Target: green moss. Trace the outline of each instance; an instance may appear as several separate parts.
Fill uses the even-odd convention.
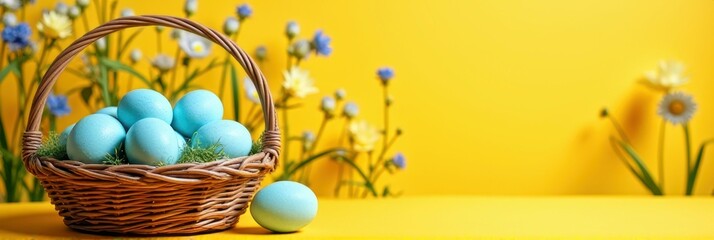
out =
[[[227,158],[227,156],[223,149],[223,146],[219,143],[215,143],[207,147],[201,147],[200,144],[195,144],[197,146],[190,146],[194,144],[190,144],[184,145],[183,151],[177,163],[204,163],[214,161],[220,159]]]
[[[255,142],[254,142],[251,148],[249,155],[252,155],[261,152],[263,147],[262,140],[262,136]]]
[[[60,135],[55,132],[50,132],[47,138],[43,140],[43,142],[39,148],[36,153],[38,156],[43,157],[53,158],[61,160],[65,160],[69,158],[66,152],[66,145],[60,143]]]
[[[125,153],[124,149],[123,144],[121,144],[115,149],[115,153],[114,155],[110,154],[107,154],[103,163],[109,165],[117,165],[128,164],[128,160]]]

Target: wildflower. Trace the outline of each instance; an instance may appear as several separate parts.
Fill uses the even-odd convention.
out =
[[[263,61],[266,59],[267,55],[267,49],[265,46],[261,45],[262,46],[258,46],[255,50],[255,56],[258,61]]]
[[[300,28],[296,21],[289,21],[286,26],[286,28],[285,33],[288,38],[289,39],[291,40],[300,33]]]
[[[388,67],[382,67],[377,70],[377,74],[379,79],[380,79],[383,84],[383,85],[387,85],[389,82],[394,76],[394,72],[392,68]]]
[[[12,26],[7,26],[3,29],[2,34],[2,40],[9,45],[10,51],[16,51],[24,48],[30,45],[31,43],[30,37],[31,33],[31,29],[27,23],[22,23]]]
[[[51,114],[55,116],[63,116],[69,114],[71,111],[67,101],[67,96],[63,95],[55,95],[51,93],[50,94],[47,99],[47,106]]]
[[[68,14],[69,18],[73,20],[77,18],[81,15],[81,9],[77,6],[73,6],[69,8]]]
[[[55,6],[55,7],[54,11],[59,14],[64,15],[68,15],[69,8],[65,3],[61,2],[57,2]]]
[[[252,11],[251,7],[247,4],[242,4],[237,8],[236,12],[238,16],[240,21],[242,21],[252,15]]]
[[[158,25],[160,26],[155,26],[155,31],[158,33],[162,33],[165,29],[165,27],[163,26]],[[178,31],[178,29],[173,29],[176,30]]]
[[[16,15],[11,12],[5,12],[3,16],[3,24],[6,26],[13,26],[17,24],[17,20]]]
[[[183,32],[178,40],[180,48],[191,58],[203,58],[210,54],[211,50],[211,41],[207,39],[192,33],[188,32]]]
[[[332,115],[333,115],[336,107],[336,103],[335,99],[329,96],[324,96],[321,102],[321,110],[325,112],[325,114]]]
[[[343,100],[346,96],[346,91],[342,88],[336,90],[334,95],[335,95],[336,100]]]
[[[84,9],[90,4],[90,0],[76,0],[76,4],[80,9]]]
[[[313,38],[312,44],[312,48],[316,51],[316,55],[319,55],[328,56],[331,54],[332,50],[331,45],[330,47],[331,38],[323,33],[322,30],[318,30],[315,34]]]
[[[349,127],[350,139],[353,145],[354,150],[360,152],[369,152],[373,150],[375,144],[379,139],[379,133],[377,129],[365,121],[361,120],[350,123]]]
[[[172,29],[170,35],[171,39],[176,40],[180,39],[184,33],[184,31],[177,29]],[[163,31],[163,28],[161,28],[157,27],[156,29],[159,33]]]
[[[646,72],[645,73],[646,83],[655,89],[667,91],[685,84],[688,82],[688,78],[684,74],[685,66],[680,62],[671,60],[667,61],[664,60],[659,62],[658,69]]]
[[[134,16],[135,14],[134,10],[130,8],[124,8],[121,12],[121,17],[127,17]]]
[[[245,77],[244,80],[244,87],[246,96],[248,100],[256,104],[260,103],[259,95],[255,86],[252,81],[249,77]]]
[[[405,169],[406,165],[406,160],[404,155],[400,152],[398,152],[391,160],[392,164],[398,168],[399,169]]]
[[[303,142],[303,146],[304,150],[307,150],[311,148],[314,143],[316,139],[315,135],[312,131],[306,130],[303,132],[303,136],[302,138]]]
[[[233,17],[228,17],[225,21],[223,27],[224,32],[225,34],[230,36],[234,34],[238,31],[240,25],[238,21],[238,20]]]
[[[294,97],[303,98],[309,94],[318,92],[318,89],[314,85],[312,79],[310,79],[307,71],[302,70],[297,67],[292,67],[290,70],[283,73],[284,78],[283,87],[289,95]]]
[[[676,92],[674,93],[669,93],[665,95],[659,104],[657,113],[667,121],[671,122],[673,124],[684,124],[688,123],[693,116],[697,109],[697,104],[693,100],[692,96],[686,94],[682,92]]]
[[[18,0],[0,0],[0,5],[6,8],[11,11],[14,11],[20,8],[21,6],[21,2]]]
[[[306,40],[298,40],[293,43],[288,49],[288,53],[293,56],[300,60],[307,58],[310,52],[310,43]]]
[[[190,17],[197,11],[198,7],[198,1],[196,0],[187,0],[185,3],[184,7],[184,11],[187,17]]]
[[[102,52],[104,52],[105,51],[107,47],[106,39],[107,38],[103,37],[96,40],[95,44],[98,50]]]
[[[164,54],[157,54],[151,62],[152,66],[156,68],[161,72],[165,72],[173,68],[175,64],[175,60],[171,57],[168,56]]]
[[[130,54],[130,59],[133,64],[137,63],[142,58],[142,54],[141,50],[137,49],[133,49]]]
[[[72,24],[68,17],[64,15],[61,15],[53,11],[45,13],[37,25],[38,30],[46,37],[53,39],[63,39],[69,37],[71,34],[72,28],[71,26]]]
[[[359,108],[357,104],[353,102],[347,102],[344,106],[343,111],[343,115],[350,119],[355,117],[357,116],[359,112]]]

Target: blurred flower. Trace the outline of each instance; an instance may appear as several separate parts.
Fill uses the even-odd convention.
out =
[[[183,30],[175,29],[171,29],[171,33],[170,35],[171,39],[176,40],[180,39],[184,33],[184,31]],[[161,31],[157,26],[157,31],[159,32],[163,31],[163,28],[161,28]]]
[[[304,59],[309,56],[310,50],[310,43],[306,40],[302,39],[304,40],[299,40],[294,42],[288,49],[288,53],[293,56],[300,60]]]
[[[0,5],[12,11],[14,11],[20,8],[21,6],[21,2],[18,0],[0,0]]]
[[[336,107],[336,103],[335,99],[329,96],[324,96],[321,102],[321,110],[325,112],[325,113],[329,115],[333,115]]]
[[[303,138],[302,136],[303,144],[303,148],[306,150],[310,149],[314,143],[316,138],[315,135],[312,131],[306,130],[303,133]]]
[[[69,114],[71,111],[67,101],[67,96],[63,95],[55,95],[51,93],[50,94],[47,99],[47,106],[51,114],[55,116],[63,116]]]
[[[688,82],[688,78],[683,75],[685,69],[684,64],[678,61],[668,60],[663,60],[659,62],[658,69],[645,72],[646,83],[655,89],[667,91],[685,84]]]
[[[682,92],[677,92],[673,93],[669,93],[665,95],[659,104],[657,113],[666,120],[674,124],[684,124],[688,123],[693,116],[697,109],[697,104],[693,100],[692,96],[686,94]]]
[[[17,19],[15,14],[11,12],[5,12],[3,16],[3,24],[6,26],[13,26],[17,24]]]
[[[162,26],[158,25],[160,26],[155,26],[155,28],[156,32],[160,33],[164,31],[166,29],[164,28],[166,27]],[[178,31],[178,29],[173,29],[176,30]]]
[[[347,102],[344,106],[343,111],[343,115],[347,117],[348,118],[353,118],[357,116],[359,112],[359,108],[357,104],[353,102]]]
[[[68,17],[64,15],[60,15],[53,11],[43,14],[43,15],[40,21],[37,25],[38,30],[46,37],[53,39],[62,39],[66,38],[70,36],[72,31],[72,24]]]
[[[394,72],[392,68],[388,67],[382,67],[377,70],[377,74],[380,80],[382,81],[383,85],[387,85],[390,80],[394,77]]]
[[[302,70],[297,67],[292,67],[289,71],[285,71],[283,74],[284,78],[283,87],[285,89],[289,96],[295,96],[293,97],[303,98],[309,94],[318,92],[318,89],[314,85],[312,79],[310,79],[307,71]]]
[[[69,8],[65,3],[61,2],[57,2],[55,6],[55,7],[54,11],[59,14],[64,15],[68,15]]]
[[[244,3],[237,8],[236,12],[238,16],[240,21],[242,21],[252,15],[252,11],[251,7],[247,4]]]
[[[184,11],[187,17],[190,17],[197,11],[198,7],[198,1],[196,0],[186,0],[184,8]]]
[[[258,61],[263,61],[266,59],[267,55],[267,50],[265,46],[261,45],[255,49],[255,56]]]
[[[249,77],[245,77],[244,80],[244,87],[246,96],[248,100],[256,104],[260,104],[260,102],[259,95],[255,86],[251,79]]]
[[[164,54],[157,54],[151,62],[152,66],[156,68],[161,72],[165,72],[173,68],[175,64],[175,60],[171,57]]]
[[[393,104],[393,100],[394,101],[392,96],[390,95],[388,95],[385,100],[385,104],[386,106],[390,106]]]
[[[346,96],[346,91],[342,88],[335,90],[335,97],[339,102],[339,100],[343,100]]]
[[[317,30],[313,38],[312,45],[312,46],[315,50],[317,55],[321,55],[328,56],[331,54],[332,50],[331,45],[330,47],[331,38],[325,34],[324,35],[322,30]]]
[[[359,121],[355,121],[350,123],[349,128],[350,138],[352,142],[354,150],[360,152],[369,152],[373,150],[375,144],[379,139],[379,133],[377,129],[369,124],[364,120]]]
[[[134,10],[130,8],[124,8],[121,12],[121,17],[127,17],[134,16],[135,14]]]
[[[81,9],[77,6],[73,6],[69,8],[69,10],[68,14],[69,18],[73,20],[77,18],[81,15]]]
[[[192,33],[188,32],[183,32],[178,40],[180,48],[191,58],[203,58],[210,54],[211,50],[211,41],[207,39]]]
[[[289,39],[291,40],[300,33],[300,28],[296,21],[289,21],[286,26],[286,28],[285,33],[288,38]]]
[[[394,165],[398,168],[401,169],[405,169],[406,165],[406,160],[404,155],[400,152],[398,152],[391,160]]]
[[[76,0],[76,4],[80,9],[84,9],[90,4],[90,0]]]
[[[22,23],[12,26],[10,25],[5,27],[2,32],[2,40],[9,45],[10,50],[13,52],[26,47],[31,44],[30,35],[31,37],[31,29],[27,23]]]
[[[130,59],[133,64],[134,64],[141,60],[142,56],[142,54],[141,50],[137,49],[133,49],[130,54]]]
[[[240,25],[237,19],[233,17],[228,17],[225,21],[223,27],[224,32],[225,34],[230,36],[234,34],[238,31]]]
[[[107,47],[106,39],[107,38],[103,37],[96,40],[95,43],[96,46],[99,51],[103,52],[105,51]]]

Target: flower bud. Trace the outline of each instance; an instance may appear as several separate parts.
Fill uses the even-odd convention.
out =
[[[267,51],[266,47],[261,45],[262,46],[258,46],[255,50],[255,56],[257,60],[262,62],[263,61],[266,59],[267,55]]]
[[[107,45],[105,37],[103,37],[96,40],[95,44],[98,50],[102,52],[106,50]]]
[[[176,40],[180,39],[182,34],[182,30],[176,29],[172,29],[171,32],[170,37],[175,40]]]
[[[198,1],[196,0],[188,0],[185,2],[184,11],[187,17],[190,17],[195,14],[198,8]]]
[[[17,20],[16,15],[11,12],[5,12],[3,16],[3,22],[5,26],[14,26],[17,24]]]
[[[133,64],[134,64],[141,60],[142,56],[142,54],[141,50],[137,49],[133,49],[130,54],[130,59]]]
[[[238,16],[240,21],[242,21],[252,15],[252,10],[248,4],[241,4],[236,10],[237,16]]]
[[[76,0],[76,4],[80,9],[84,9],[90,4],[90,0]]]
[[[130,8],[126,8],[121,11],[121,17],[126,17],[133,16],[135,15],[134,11]]]
[[[311,148],[314,143],[316,138],[313,132],[308,130],[305,130],[303,133],[303,146],[304,150],[307,150]]]
[[[403,130],[401,128],[397,128],[396,131],[396,135],[398,136],[403,134]]]
[[[335,91],[335,97],[337,101],[345,99],[346,95],[346,91],[344,89],[340,88]]]
[[[298,40],[291,45],[288,50],[289,54],[299,59],[300,60],[304,59],[309,55],[311,48],[311,47],[310,43],[306,40]]]
[[[230,36],[234,34],[238,31],[240,25],[237,19],[233,17],[228,17],[225,21],[223,26],[223,30],[226,35]]]
[[[81,9],[77,6],[73,6],[69,8],[68,14],[69,18],[73,20],[77,18],[81,15]]]
[[[68,15],[69,8],[65,3],[61,2],[57,2],[57,3],[54,10],[55,12],[61,15]]]
[[[391,106],[393,103],[393,99],[391,95],[388,95],[385,100],[385,105],[387,106]]]
[[[382,81],[383,85],[385,85],[386,86],[390,80],[394,77],[394,72],[392,68],[388,67],[381,67],[383,68],[378,69],[377,74],[379,79]]]
[[[603,108],[600,113],[600,117],[603,118],[604,118],[608,117],[609,113],[609,112],[607,108]]]
[[[333,115],[336,107],[336,104],[335,99],[329,96],[324,96],[321,102],[321,110],[325,112],[326,113],[324,114]]]
[[[289,39],[291,40],[300,33],[300,28],[296,21],[289,21],[286,26],[286,28],[285,33],[288,38]]]
[[[347,117],[348,118],[353,118],[357,116],[359,112],[359,109],[357,105],[353,102],[347,102],[344,107],[343,111],[343,115]]]
[[[155,29],[158,33],[160,33],[164,31],[165,29],[165,27],[163,26],[156,26]]]

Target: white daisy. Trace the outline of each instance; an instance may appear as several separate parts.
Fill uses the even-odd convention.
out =
[[[249,77],[245,77],[244,80],[244,85],[245,93],[249,101],[250,101],[256,104],[259,104],[260,102],[259,96],[256,88],[252,81]]]
[[[685,69],[684,64],[678,61],[668,60],[663,60],[659,62],[658,69],[645,72],[645,77],[649,85],[654,88],[667,91],[673,88],[681,86],[687,83],[689,79],[684,74]]]
[[[692,96],[681,92],[672,93],[666,94],[662,100],[659,104],[657,113],[665,119],[673,124],[684,124],[688,123],[693,116],[697,109],[697,104],[693,100]]]
[[[183,31],[180,35],[178,40],[180,48],[191,58],[203,58],[210,54],[211,50],[212,42],[207,39],[192,33]]]

